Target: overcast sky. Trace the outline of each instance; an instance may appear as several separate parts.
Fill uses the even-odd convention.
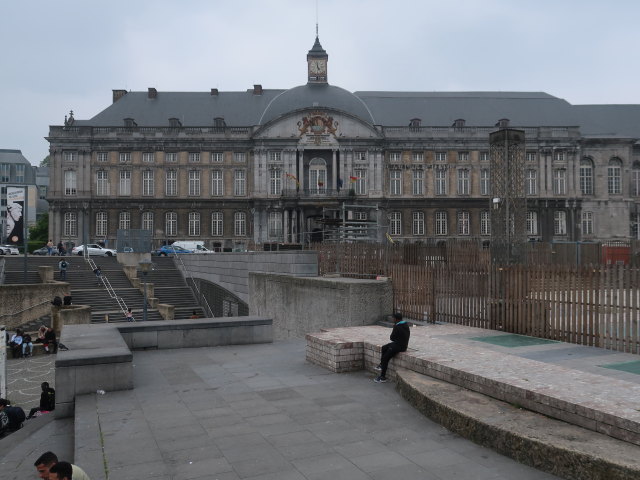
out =
[[[77,119],[89,119],[111,103],[111,89],[142,91],[152,86],[161,91],[207,91],[214,86],[223,91],[245,90],[259,83],[265,88],[289,88],[306,82],[306,55],[315,39],[316,0],[126,0],[93,1],[83,0],[7,0],[0,3],[0,60],[0,148],[19,149],[35,165],[48,154],[47,127],[62,124],[66,113],[72,108]],[[319,37],[329,56],[329,82],[351,91],[380,90],[411,91],[543,91],[576,104],[607,103],[640,103],[639,27],[640,3],[636,0],[458,0],[449,2],[425,0],[318,0]]]

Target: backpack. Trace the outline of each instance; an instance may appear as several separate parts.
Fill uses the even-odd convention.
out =
[[[60,268],[62,269],[66,269],[67,267],[67,262],[63,260],[63,261],[60,262]]]
[[[4,410],[9,420],[8,428],[11,430],[16,430],[22,427],[23,422],[27,419],[24,411],[21,407],[17,406],[5,406]]]
[[[58,306],[56,307],[62,306],[63,303],[61,298],[58,296],[56,296],[51,303],[53,304],[51,305]]]

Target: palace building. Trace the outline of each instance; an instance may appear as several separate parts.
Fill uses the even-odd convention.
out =
[[[118,229],[150,229],[155,246],[180,240],[202,240],[209,249],[243,249],[254,243],[299,243],[346,238],[411,242],[453,238],[490,239],[491,173],[489,157],[489,134],[505,126],[525,131],[524,190],[527,199],[526,230],[530,240],[557,241],[625,240],[638,237],[640,193],[640,105],[576,105],[542,92],[351,92],[329,83],[328,55],[317,38],[307,57],[307,83],[287,90],[267,89],[258,84],[243,92],[162,92],[150,87],[146,92],[113,91],[113,103],[88,121],[67,117],[63,125],[50,126],[50,237],[77,244],[103,241],[114,246]]]

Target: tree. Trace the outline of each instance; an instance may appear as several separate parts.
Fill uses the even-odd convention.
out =
[[[43,214],[39,215],[36,222],[33,226],[29,228],[29,242],[37,242],[46,244],[48,241],[48,224],[49,216],[47,212]]]
[[[47,155],[40,163],[39,167],[49,167],[50,165],[50,155]]]

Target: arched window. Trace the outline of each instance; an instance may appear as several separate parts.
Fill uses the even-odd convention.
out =
[[[325,160],[320,158],[315,158],[310,161],[309,168],[309,189],[310,193],[326,193],[327,173],[327,169]]]
[[[108,230],[108,217],[107,212],[101,211],[96,213],[96,237],[106,237]]]
[[[402,215],[400,211],[391,212],[390,216],[389,231],[390,235],[394,236],[398,236],[402,234]]]
[[[640,162],[634,162],[633,167],[632,165],[631,186],[630,190],[632,196],[636,197],[640,197]]]
[[[586,157],[581,160],[580,165],[579,176],[581,195],[593,195],[594,191],[593,174],[593,163],[591,159]]]
[[[622,194],[621,187],[622,162],[619,158],[615,157],[610,160],[609,165],[607,171],[607,177],[608,193],[611,195],[617,195]]]

